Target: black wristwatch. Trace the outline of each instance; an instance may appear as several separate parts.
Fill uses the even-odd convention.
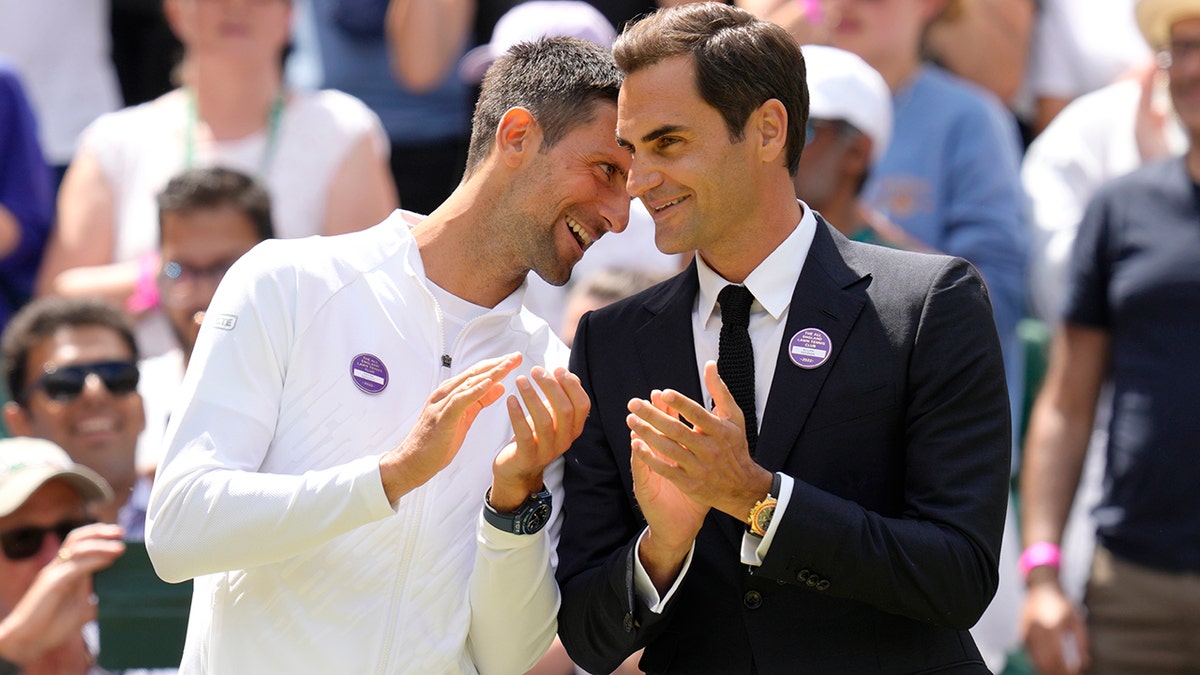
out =
[[[544,487],[541,491],[534,493],[512,513],[498,513],[490,503],[490,488],[485,495],[484,514],[485,520],[490,524],[500,530],[519,535],[536,533],[543,529],[550,518],[552,511],[552,497],[550,491]]]
[[[0,658],[0,675],[20,675],[21,671],[21,668],[15,664],[1,657]]]

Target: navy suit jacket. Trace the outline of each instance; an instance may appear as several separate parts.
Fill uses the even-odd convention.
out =
[[[559,548],[560,634],[574,662],[593,673],[610,672],[629,654],[645,646],[641,667],[649,673],[834,673],[987,672],[969,632],[994,595],[1009,480],[1010,418],[1001,352],[985,287],[978,272],[962,259],[905,252],[849,241],[819,218],[816,234],[794,292],[754,458],[764,468],[791,476],[796,484],[764,563],[754,569],[739,562],[744,523],[715,510],[709,513],[696,542],[690,569],[662,615],[650,612],[633,590],[634,543],[645,525],[632,489],[626,403],[633,397],[649,398],[650,389],[672,388],[702,402],[690,319],[699,286],[695,266],[649,290],[584,316],[577,331],[570,364],[594,403],[583,432],[566,455],[564,517]],[[791,336],[808,327],[827,333],[833,353],[822,366],[807,371],[794,365],[786,352]]]

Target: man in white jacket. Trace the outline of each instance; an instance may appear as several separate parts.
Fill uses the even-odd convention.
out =
[[[554,568],[561,495],[561,455],[580,431],[590,405],[576,378],[565,370],[567,350],[546,324],[521,306],[527,271],[561,285],[592,241],[627,224],[629,199],[624,186],[630,155],[615,143],[616,98],[621,78],[607,51],[578,39],[559,38],[517,45],[494,65],[482,84],[464,182],[428,217],[401,211],[367,231],[337,237],[266,241],[239,260],[226,275],[209,308],[167,434],[165,456],[151,497],[146,540],[157,571],[168,582],[195,578],[195,591],[181,673],[520,673],[535,663],[555,636],[558,599]],[[508,376],[517,391],[499,406]]]

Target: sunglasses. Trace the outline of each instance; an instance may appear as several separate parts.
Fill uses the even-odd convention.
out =
[[[0,533],[0,547],[7,558],[12,561],[24,560],[35,556],[42,548],[46,535],[51,533],[55,534],[60,542],[64,541],[68,534],[75,529],[91,524],[96,521],[82,519],[71,519],[62,521],[48,527],[24,527]]]
[[[28,400],[34,390],[41,389],[50,399],[64,403],[72,401],[81,394],[90,374],[96,374],[109,392],[115,396],[123,396],[132,393],[136,390],[140,375],[136,363],[128,361],[111,361],[58,367],[48,372],[27,387],[24,393],[24,400]]]

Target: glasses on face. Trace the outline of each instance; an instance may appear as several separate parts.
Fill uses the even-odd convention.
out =
[[[66,519],[48,527],[23,527],[0,533],[0,545],[6,557],[12,561],[24,560],[35,556],[42,548],[46,535],[54,533],[61,543],[72,530],[91,524],[96,521],[85,519]]]
[[[23,400],[27,401],[34,391],[40,389],[51,399],[63,403],[71,402],[82,393],[88,376],[94,374],[99,378],[107,390],[114,396],[123,396],[133,393],[136,389],[140,376],[136,363],[129,361],[110,361],[103,362],[56,367],[28,386],[23,396]]]
[[[1169,68],[1184,61],[1193,55],[1200,53],[1200,39],[1178,39],[1172,38],[1165,50],[1158,52],[1158,57],[1159,65],[1163,68]]]
[[[832,129],[837,137],[840,138],[852,132],[857,132],[857,129],[847,121],[839,119],[833,120],[809,118],[806,126],[805,141],[805,147],[808,147],[815,139],[818,132],[823,129]]]
[[[158,277],[160,296],[163,303],[168,306],[184,304],[193,292],[202,286],[211,294],[236,260],[234,259],[221,262],[205,267],[199,267],[176,261],[167,261],[163,266]]]

